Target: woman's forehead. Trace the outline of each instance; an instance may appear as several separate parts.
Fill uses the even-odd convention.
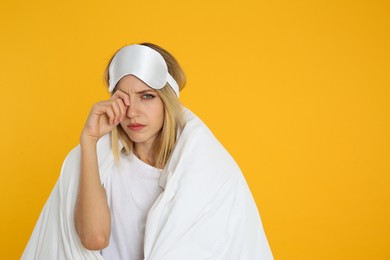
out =
[[[141,80],[135,76],[133,75],[126,75],[120,79],[116,87],[119,91],[120,90],[127,92],[132,92],[151,91],[155,91],[155,90],[151,88]]]

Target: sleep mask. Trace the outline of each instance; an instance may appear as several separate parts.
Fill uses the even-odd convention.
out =
[[[149,47],[142,45],[135,44],[133,45],[129,45],[122,48],[115,54],[109,66],[109,92],[112,92],[120,79],[127,75],[134,75],[150,87],[154,89],[161,89],[168,83],[170,87],[174,90],[177,96],[179,97],[179,86],[173,77],[169,74],[167,65],[164,59],[160,53]]]

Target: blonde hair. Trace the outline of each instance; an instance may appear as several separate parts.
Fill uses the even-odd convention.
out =
[[[155,161],[154,166],[158,168],[164,168],[174,148],[176,141],[177,132],[181,130],[184,126],[185,122],[184,114],[181,103],[172,88],[171,88],[167,82],[166,86],[161,89],[156,91],[163,102],[164,108],[164,120],[163,125],[153,145],[153,153]],[[168,52],[159,46],[151,43],[140,43],[143,45],[152,48],[161,54],[167,64],[168,70],[179,86],[180,91],[183,89],[186,83],[186,78],[183,70],[175,58]],[[128,155],[133,153],[133,148],[134,144],[123,129],[120,124],[111,132],[112,149],[114,157],[117,162],[119,162],[120,156],[120,152],[122,152]],[[104,74],[104,80],[108,87],[109,84],[109,78],[108,67],[115,55],[113,55],[106,68]],[[122,151],[119,150],[118,141],[119,139],[124,145]]]

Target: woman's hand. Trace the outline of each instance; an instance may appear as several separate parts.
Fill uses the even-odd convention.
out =
[[[117,90],[109,100],[99,102],[93,105],[82,132],[80,139],[81,158],[80,167],[80,175],[78,191],[74,214],[75,225],[76,231],[84,247],[90,250],[100,250],[104,248],[108,245],[111,231],[111,217],[105,190],[101,183],[99,172],[96,144],[99,138],[111,131],[125,118],[127,109],[130,104],[130,97],[124,92]]]
[[[103,136],[111,131],[125,118],[126,114],[127,108],[130,104],[130,100],[129,95],[122,91],[117,90],[112,96],[109,100],[102,101],[97,103],[93,105],[84,127],[79,141],[91,141],[96,142]]]

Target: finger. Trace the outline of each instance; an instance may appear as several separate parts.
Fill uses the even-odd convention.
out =
[[[111,106],[107,106],[106,111],[106,113],[108,117],[109,124],[112,125],[114,124],[114,120],[115,116],[114,111],[113,111]]]
[[[91,111],[92,114],[100,115],[106,113],[106,102],[104,101],[97,103],[92,106]]]
[[[114,124],[118,124],[120,120],[121,115],[121,111],[119,106],[117,102],[115,101],[114,100],[111,104],[111,107],[114,113]]]
[[[117,99],[116,102],[117,102],[120,109],[121,114],[120,117],[120,123],[123,120],[126,115],[126,109],[125,104],[124,104],[122,99]]]
[[[130,105],[130,98],[128,94],[120,90],[117,90],[112,96],[112,98],[118,98],[122,99],[125,105],[128,106]]]

